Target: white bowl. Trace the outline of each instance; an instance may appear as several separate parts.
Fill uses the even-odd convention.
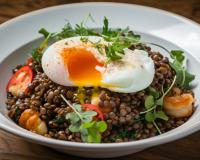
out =
[[[5,103],[6,95],[5,87],[11,74],[11,69],[18,64],[24,62],[31,50],[37,46],[40,40],[40,36],[37,32],[42,26],[52,31],[59,30],[64,24],[66,19],[70,20],[71,23],[74,24],[79,22],[90,13],[92,14],[96,22],[96,23],[89,22],[88,26],[91,27],[97,28],[102,26],[102,21],[104,16],[108,17],[112,27],[124,27],[128,26],[142,35],[143,40],[160,44],[169,49],[179,49],[179,47],[187,52],[186,56],[189,60],[189,70],[196,75],[195,81],[198,82],[200,78],[200,71],[198,67],[200,66],[199,56],[200,48],[200,28],[197,24],[179,16],[161,10],[135,5],[108,3],[82,3],[80,4],[72,4],[48,8],[33,12],[19,17],[5,23],[0,26],[0,78],[0,128],[6,131],[19,136],[31,142],[41,144],[63,152],[79,156],[100,158],[109,157],[115,157],[134,153],[153,146],[169,142],[186,136],[200,129],[200,110],[198,106],[193,115],[186,123],[179,127],[166,133],[155,137],[137,141],[120,143],[100,144],[91,144],[71,142],[52,139],[41,136],[30,132],[18,126],[8,117]],[[193,90],[197,99],[196,105],[199,103],[200,91],[199,93],[200,87],[197,83],[197,87]],[[154,48],[155,50],[159,50],[158,48]]]

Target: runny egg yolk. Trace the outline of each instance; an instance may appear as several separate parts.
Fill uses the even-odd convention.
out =
[[[103,66],[104,64],[99,62],[95,57],[92,52],[88,51],[86,47],[74,47],[72,48],[66,48],[62,51],[61,55],[63,59],[64,63],[67,68],[69,75],[69,79],[75,83],[76,85],[81,86],[88,85],[97,86],[101,83],[102,77],[101,73],[100,72],[96,70],[96,66]]]

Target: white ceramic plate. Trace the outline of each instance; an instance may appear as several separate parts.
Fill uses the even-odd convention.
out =
[[[151,138],[133,142],[106,144],[89,144],[69,142],[47,138],[30,132],[21,128],[8,118],[6,114],[6,107],[5,103],[6,95],[5,87],[11,74],[11,69],[19,63],[23,63],[30,52],[39,42],[40,35],[37,32],[42,26],[52,31],[58,31],[65,23],[67,19],[73,24],[78,23],[91,13],[97,23],[88,23],[88,27],[98,28],[102,26],[102,21],[104,16],[108,17],[109,20],[112,27],[124,27],[128,26],[133,30],[139,32],[142,36],[143,40],[160,44],[169,49],[182,49],[186,51],[189,62],[189,70],[196,75],[196,82],[198,82],[200,78],[200,71],[198,68],[200,65],[199,59],[200,45],[200,29],[199,25],[187,19],[165,11],[136,5],[109,3],[80,3],[78,4],[72,4],[48,8],[33,12],[16,18],[1,25],[0,28],[0,81],[0,128],[6,131],[24,138],[29,141],[51,147],[60,151],[80,156],[101,158],[106,157],[112,157],[125,155],[137,152],[146,148],[175,140],[190,134],[200,129],[200,111],[198,106],[190,120],[181,126],[173,130],[158,136]],[[199,93],[200,87],[198,84],[194,91],[197,98],[197,104],[199,103],[200,91]]]

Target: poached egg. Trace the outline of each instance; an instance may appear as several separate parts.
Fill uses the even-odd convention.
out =
[[[142,50],[137,49],[133,50],[127,49],[129,48],[124,49],[124,54],[120,60],[116,61],[111,61],[107,63],[106,60],[107,59],[105,51],[105,47],[109,45],[110,42],[106,42],[102,37],[95,36],[91,36],[83,37],[78,36],[64,39],[56,42],[46,49],[43,55],[42,60],[42,67],[46,75],[53,81],[58,84],[65,86],[76,86],[93,87],[97,86],[101,87],[106,88],[112,91],[126,93],[136,92],[144,89],[150,85],[153,80],[155,72],[153,60],[149,57],[147,52]]]

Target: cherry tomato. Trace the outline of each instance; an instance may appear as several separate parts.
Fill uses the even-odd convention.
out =
[[[86,110],[91,110],[97,112],[98,115],[97,116],[98,119],[104,120],[104,118],[103,114],[97,105],[91,104],[82,104],[83,108],[84,106]]]
[[[18,70],[18,71],[14,73],[8,83],[6,88],[7,92],[9,92],[15,96],[17,96],[21,93],[23,93],[27,94],[28,90],[28,85],[32,82],[33,78],[33,72],[31,68],[27,65],[22,67]]]

